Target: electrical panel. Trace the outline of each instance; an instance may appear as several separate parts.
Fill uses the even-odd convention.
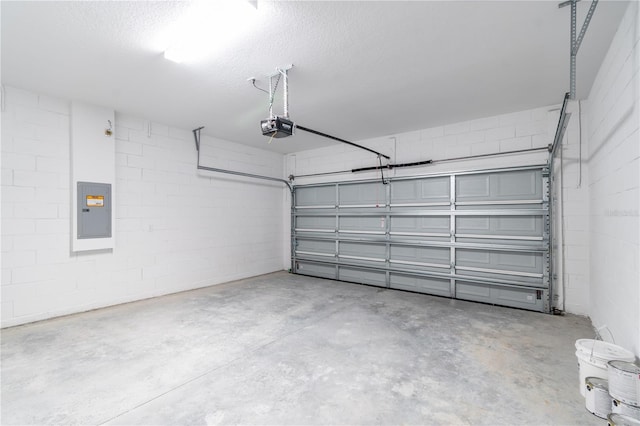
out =
[[[111,184],[88,182],[77,182],[77,239],[84,239],[107,238],[112,238],[112,213],[111,190]]]

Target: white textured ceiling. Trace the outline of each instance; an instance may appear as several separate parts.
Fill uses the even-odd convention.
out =
[[[2,83],[66,98],[99,104],[149,119],[188,129],[205,125],[204,134],[280,152],[292,152],[335,143],[327,139],[299,132],[296,136],[269,142],[259,131],[259,121],[268,115],[267,95],[253,88],[246,80],[253,75],[264,88],[267,83],[265,76],[280,66],[295,64],[289,75],[291,119],[304,126],[355,141],[561,102],[568,87],[569,8],[558,9],[557,1],[335,2],[290,1],[270,2],[259,0],[257,20],[241,35],[224,40],[223,46],[200,62],[177,64],[164,59],[161,34],[186,12],[190,3],[165,1],[37,2],[1,2]],[[578,98],[585,98],[626,7],[626,2],[600,1],[578,56]],[[591,2],[578,2],[580,25]]]

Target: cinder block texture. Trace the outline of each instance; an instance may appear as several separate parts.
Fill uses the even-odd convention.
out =
[[[187,129],[178,129],[122,114],[116,114],[116,167],[117,203],[115,232],[116,249],[75,254],[71,252],[70,219],[70,143],[69,136],[70,102],[6,86],[5,109],[2,113],[2,326],[9,326],[262,274],[282,269],[284,192],[281,184],[272,184],[196,170],[196,151],[192,133]],[[202,164],[279,177],[284,167],[282,155],[202,136]]]
[[[598,73],[587,102],[584,118],[585,129],[588,135],[589,175],[589,271],[591,283],[591,297],[590,314],[595,327],[602,329],[602,337],[630,349],[640,356],[640,205],[639,197],[640,179],[640,109],[638,103],[640,95],[640,79],[638,73],[640,66],[640,10],[638,2],[631,1]]]

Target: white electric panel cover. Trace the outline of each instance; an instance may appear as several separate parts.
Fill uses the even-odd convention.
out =
[[[107,249],[113,249],[115,245],[114,233],[115,229],[115,117],[114,110],[107,108],[76,102],[72,102],[71,109],[71,170],[72,180],[71,184],[72,192],[72,251],[79,251]],[[106,205],[100,208],[100,194],[85,194],[79,204],[78,182],[92,182],[108,186],[109,190],[108,198],[110,214],[106,216]],[[83,234],[82,229],[86,228],[81,222],[80,217],[83,213],[82,208],[88,208],[99,214],[104,214],[105,218],[100,219],[110,221],[109,225],[101,224],[103,232],[95,234],[90,232]],[[98,197],[89,201],[90,207],[83,206],[87,195]]]

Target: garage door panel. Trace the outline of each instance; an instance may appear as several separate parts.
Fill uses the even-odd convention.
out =
[[[542,274],[542,253],[516,252],[460,249],[456,251],[456,266],[467,267],[471,267],[528,273],[533,274]]]
[[[412,273],[421,272],[431,274],[436,277],[449,274],[450,269],[450,265],[441,265],[437,264],[416,262],[397,260],[391,260],[389,264],[391,268],[400,272]]]
[[[468,216],[470,217],[460,216],[456,218],[456,233],[461,234],[484,235],[494,235],[498,236],[502,235],[511,236],[543,236],[543,221],[541,216],[529,216]]]
[[[460,299],[496,304],[499,303],[509,306],[517,307],[530,310],[543,311],[544,307],[542,300],[538,298],[537,290],[533,289],[509,287],[501,287],[482,284],[459,281],[456,284],[456,297]]]
[[[390,231],[396,233],[405,233],[409,234],[418,233],[450,233],[450,216],[428,216],[424,217],[416,216],[399,216],[391,218]]]
[[[490,283],[492,282],[497,284],[526,286],[540,289],[544,287],[541,277],[533,277],[521,275],[517,272],[512,272],[505,270],[500,271],[484,272],[480,270],[469,270],[465,267],[457,267],[455,269],[457,280],[468,280],[472,281],[476,279],[480,280],[481,282]]]
[[[501,211],[531,209],[533,208],[538,209],[542,208],[542,202],[538,202],[537,200],[526,200],[522,203],[515,204],[508,200],[497,200],[493,201],[462,202],[456,202],[456,210],[463,211],[472,211],[477,210],[480,208],[485,211],[495,211],[498,215]]]
[[[386,196],[386,187],[379,181],[369,183],[347,184],[339,185],[339,203],[342,208],[350,205],[367,205],[384,204]]]
[[[449,267],[450,263],[450,251],[448,248],[428,247],[405,246],[397,245],[392,245],[390,249],[390,261],[403,261],[418,262],[430,264],[440,264]]]
[[[296,264],[296,272],[300,274],[332,279],[338,279],[335,266],[331,265],[310,263],[311,262],[297,261]]]
[[[462,176],[456,179],[456,200],[459,201],[479,199],[489,199],[490,195],[490,182],[489,175],[472,175],[468,176]]]
[[[401,274],[397,274],[391,273],[390,278],[391,288],[444,296],[451,297],[450,286],[450,280],[446,279],[442,279],[422,277],[413,276]]]
[[[541,254],[535,253],[520,253],[498,252],[493,252],[492,256],[497,265],[502,266],[519,269],[527,269],[542,273]]]
[[[493,223],[492,232],[501,233],[506,233],[520,235],[542,235],[542,218],[534,216],[515,217],[509,216],[504,217],[495,217]]]
[[[421,212],[433,212],[434,217],[447,217],[450,212],[450,202],[433,202],[435,203],[423,204],[416,203],[414,204],[410,204],[406,203],[400,204],[392,204],[390,207],[390,211],[395,214],[396,213],[400,214],[413,213],[419,208]],[[442,214],[437,215],[438,211]]]
[[[467,264],[467,266],[471,266],[475,265],[479,266],[484,265],[489,265],[491,261],[490,260],[490,255],[487,251],[473,250],[456,250],[456,265],[462,265]]]
[[[462,216],[456,218],[456,231],[460,233],[479,234],[488,234],[491,230],[490,217],[486,216],[472,216],[466,217]]]
[[[457,236],[456,242],[462,245],[469,244],[485,246],[489,243],[492,246],[500,246],[507,247],[515,245],[522,248],[529,248],[533,251],[542,250],[545,243],[542,237],[503,237],[505,238],[498,237],[486,238],[488,237],[470,238]]]
[[[456,284],[456,297],[471,300],[476,300],[484,302],[489,302],[491,299],[491,287],[475,283],[467,283],[458,281]]]
[[[435,202],[448,202],[450,198],[450,181],[448,177],[433,178],[416,180],[399,181],[394,183],[391,188],[391,204],[415,204]]]
[[[525,170],[523,171],[515,171],[490,174],[468,175],[457,177],[456,182],[456,200],[460,202],[471,201],[497,201],[520,200],[542,200],[541,170]]]
[[[501,174],[492,175],[492,196],[497,199],[537,199],[541,198],[541,180],[538,171],[519,171],[515,172],[509,172]]]
[[[364,217],[358,216],[344,216],[339,218],[339,232],[353,232],[351,233],[365,232],[384,233],[386,226],[386,218],[383,216]]]
[[[338,274],[340,280],[364,284],[386,287],[386,276],[385,272],[373,271],[364,269],[340,266]]]
[[[312,240],[298,239],[297,242],[296,251],[300,252],[304,252],[306,254],[314,253],[335,255],[335,241],[322,241]]]
[[[302,273],[347,281],[549,312],[550,307],[548,170],[544,167],[522,167],[513,169],[474,172],[411,178],[391,178],[389,185],[383,185],[378,179],[364,182],[347,182],[316,186],[302,197],[293,212],[295,227],[293,259],[300,257]]]
[[[335,185],[329,185],[326,186],[302,187],[296,188],[296,205],[305,207],[314,206],[336,205],[336,194]]]
[[[331,217],[323,216],[303,216],[295,218],[296,228],[314,230],[335,230],[335,218]]]
[[[523,307],[534,306],[541,303],[537,297],[536,291],[528,289],[524,290],[509,288],[503,288],[499,287],[494,289],[493,288],[494,295],[494,299],[507,302],[515,303]]]
[[[347,242],[339,242],[339,256],[344,257],[348,256],[350,257],[363,258],[363,260],[374,260],[385,261],[386,253],[386,246],[383,244],[379,244]]]

